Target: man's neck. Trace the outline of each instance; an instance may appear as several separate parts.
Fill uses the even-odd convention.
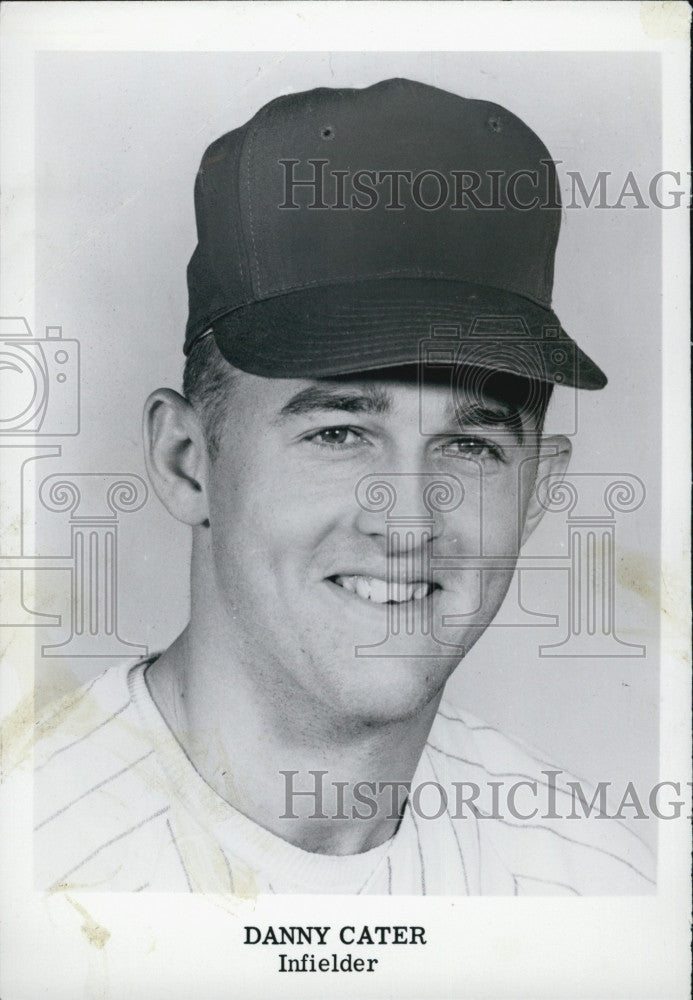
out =
[[[411,783],[437,709],[440,695],[413,718],[379,725],[347,726],[309,710],[299,711],[281,698],[262,699],[227,660],[222,664],[211,664],[186,630],[146,672],[147,686],[166,723],[201,777],[229,804],[260,825],[303,850],[327,854],[356,854],[375,847],[395,835],[407,797],[407,783]],[[306,717],[312,719],[308,732],[305,723]]]

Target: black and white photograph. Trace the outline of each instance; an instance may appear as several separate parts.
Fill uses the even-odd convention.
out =
[[[686,996],[690,866],[688,496],[688,287],[687,4],[356,4],[6,4],[4,14],[3,217],[0,379],[3,785],[2,884],[6,887],[3,997],[323,996]],[[55,972],[31,966],[32,943],[41,934]]]

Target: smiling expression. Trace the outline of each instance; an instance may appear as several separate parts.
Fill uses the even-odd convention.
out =
[[[497,390],[455,391],[443,379],[419,385],[411,373],[395,372],[317,380],[265,379],[241,372],[234,376],[218,454],[208,467],[209,528],[194,542],[193,604],[203,610],[243,681],[276,700],[309,702],[324,713],[368,724],[406,718],[433,702],[454,669],[496,614],[510,583],[533,492],[539,449],[538,417]],[[425,403],[426,427],[422,434],[421,412]]]

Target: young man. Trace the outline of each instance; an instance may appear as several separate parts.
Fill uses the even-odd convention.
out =
[[[607,379],[563,330],[550,305],[560,210],[554,166],[538,138],[508,110],[405,80],[389,80],[363,90],[318,90],[277,99],[205,152],[195,188],[198,244],[187,271],[190,300],[183,396],[166,388],[151,394],[145,410],[145,450],[151,483],[170,514],[193,527],[190,624],[167,651],[141,664],[108,670],[47,717],[37,771],[37,866],[41,885],[186,891],[502,894],[644,892],[653,886],[648,853],[619,821],[577,816],[563,773],[442,700],[446,681],[495,616],[510,585],[519,549],[543,515],[539,484],[562,473],[569,459],[568,439],[541,434],[553,385],[600,389]]]

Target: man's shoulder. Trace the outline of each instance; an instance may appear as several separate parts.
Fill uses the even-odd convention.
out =
[[[460,770],[469,775],[470,768],[498,777],[541,777],[544,770],[560,770],[543,752],[513,736],[507,735],[501,728],[489,724],[447,699],[442,700],[428,739],[428,747],[442,759],[449,761],[447,770],[455,770],[457,761]]]
[[[89,754],[94,744],[105,744],[112,728],[122,729],[125,724],[134,722],[133,702],[129,681],[129,675],[132,664],[118,663],[79,687],[47,705],[38,713],[35,724],[34,743],[35,770],[40,771],[50,766],[51,761],[66,753],[73,759],[78,759]]]
[[[101,882],[117,889],[120,884],[132,888],[137,875],[129,870],[143,847],[142,837],[160,839],[156,818],[165,817],[168,807],[164,778],[158,770],[151,735],[142,723],[132,693],[132,664],[118,664],[45,709],[37,721],[34,760],[35,867],[37,886],[47,887],[63,883],[97,887]],[[109,846],[118,844],[117,853],[109,851]],[[130,841],[131,851],[122,849]]]
[[[492,848],[512,876],[519,894],[564,890],[578,895],[649,893],[655,889],[653,853],[620,816],[614,816],[613,803],[604,810],[606,799],[588,782],[576,777],[535,749],[444,700],[429,737],[429,751],[438,772],[451,787],[460,782],[467,807],[458,811],[460,822],[475,822],[488,848]]]

